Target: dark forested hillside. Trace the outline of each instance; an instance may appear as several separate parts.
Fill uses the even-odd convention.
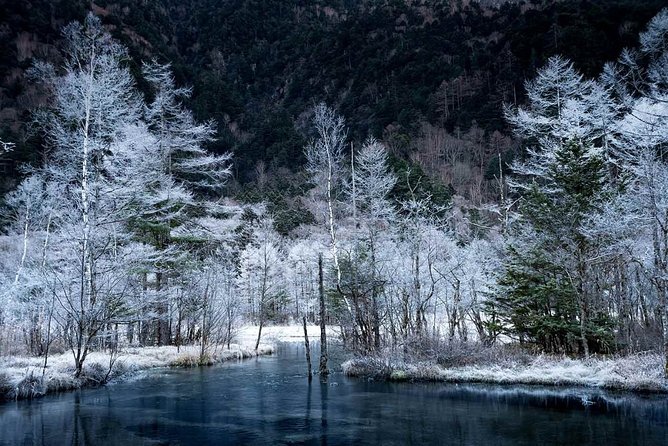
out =
[[[354,139],[359,140],[370,134],[384,139],[396,155],[406,160],[425,122],[458,134],[474,125],[488,135],[496,130],[507,134],[501,104],[523,101],[523,83],[556,52],[570,58],[585,75],[596,75],[605,61],[613,60],[623,47],[633,45],[639,30],[666,2],[659,0],[539,1],[481,2],[459,0],[383,1],[324,0],[195,0],[135,1],[31,0],[17,2],[5,0],[0,6],[2,46],[0,54],[0,137],[18,143],[10,161],[4,161],[3,169],[14,177],[16,164],[39,159],[39,135],[28,136],[29,110],[41,100],[25,76],[34,58],[53,58],[59,41],[59,29],[70,20],[80,20],[91,7],[118,39],[131,48],[133,66],[149,58],[172,63],[179,82],[194,87],[190,105],[199,119],[215,119],[219,128],[218,139],[211,148],[218,152],[234,150],[236,178],[243,184],[257,177],[258,161],[262,172],[273,172],[282,167],[292,170],[301,163],[305,135],[301,131],[304,113],[315,103],[324,100],[345,115]]]

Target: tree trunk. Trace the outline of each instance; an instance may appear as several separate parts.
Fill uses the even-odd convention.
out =
[[[158,347],[170,344],[171,340],[171,336],[169,324],[169,306],[167,302],[161,301],[157,305],[157,311],[158,317],[156,323],[156,339]],[[156,273],[156,291],[159,293],[163,288],[163,284],[164,278],[163,273]]]
[[[664,358],[664,376],[668,379],[668,307],[666,304],[666,300],[664,297],[664,304],[662,310],[662,327],[663,338]]]
[[[668,288],[662,279],[657,279],[657,289],[660,301],[659,302],[660,319],[662,331],[662,337],[664,360],[664,376],[668,379]]]
[[[589,358],[589,348],[586,334],[587,314],[587,291],[585,283],[587,276],[587,272],[585,260],[582,258],[586,248],[583,244],[579,247],[578,264],[578,276],[577,280],[578,282],[576,288],[579,307],[580,325],[580,334],[583,351],[585,358]]]
[[[260,320],[258,334],[255,346],[255,351],[257,352],[260,343],[262,330],[264,322],[263,318],[260,318]]]
[[[311,381],[312,379],[312,369],[311,360],[310,347],[307,329],[306,316],[303,316],[303,323],[304,337],[306,356],[308,372],[308,380]]]
[[[373,342],[374,348],[377,352],[380,348],[380,318],[378,305],[376,269],[375,241],[370,236],[371,242],[372,282],[372,320]]]
[[[321,344],[321,350],[319,368],[319,372],[322,377],[326,377],[329,372],[327,367],[328,357],[325,318],[326,318],[325,295],[324,290],[323,261],[322,254],[320,254],[318,259],[319,281],[320,320]]]

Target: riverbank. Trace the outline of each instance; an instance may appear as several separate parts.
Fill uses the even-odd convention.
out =
[[[360,357],[349,360],[342,364],[344,374],[348,376],[398,381],[419,381],[465,383],[481,383],[511,385],[575,386],[628,391],[640,393],[668,393],[668,381],[663,376],[663,359],[660,354],[645,353],[621,357],[592,357],[588,359],[574,359],[566,357],[542,355],[501,358],[494,362],[463,365],[445,366],[433,361],[404,361],[387,356],[383,357]]]
[[[39,397],[52,393],[102,385],[113,381],[127,378],[143,370],[162,367],[192,367],[210,365],[232,360],[240,360],[273,353],[274,345],[261,344],[256,351],[251,347],[231,343],[230,348],[226,346],[210,347],[204,358],[200,358],[199,346],[184,346],[179,349],[174,346],[148,347],[129,347],[121,349],[111,365],[109,352],[91,352],[86,359],[81,377],[74,377],[75,368],[72,354],[68,352],[49,356],[46,369],[44,369],[44,358],[17,356],[0,358],[0,400],[22,399]]]
[[[74,377],[75,367],[71,352],[49,355],[47,369],[44,369],[44,357],[14,356],[0,357],[0,400],[24,399],[40,397],[47,394],[95,386],[131,377],[145,370],[163,367],[189,367],[206,366],[233,360],[241,360],[273,353],[278,342],[304,342],[303,326],[298,325],[264,326],[258,351],[254,349],[257,338],[258,326],[246,325],[238,329],[234,338],[235,343],[226,346],[210,346],[204,358],[200,358],[200,346],[183,346],[178,349],[174,346],[148,347],[124,347],[119,352],[114,362],[110,367],[110,355],[105,352],[90,352],[86,360],[82,376],[78,378]],[[308,325],[307,330],[312,341],[320,340],[320,326]],[[338,334],[335,329],[328,327],[327,332],[329,337],[334,339]]]

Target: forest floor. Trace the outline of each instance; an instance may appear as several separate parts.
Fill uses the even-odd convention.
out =
[[[74,378],[75,367],[72,353],[68,351],[50,355],[45,370],[43,357],[22,356],[0,356],[0,399],[21,399],[39,397],[46,394],[86,387],[90,387],[130,377],[144,370],[162,367],[194,367],[214,364],[226,361],[244,359],[262,355],[272,354],[277,342],[303,342],[303,326],[264,326],[259,348],[255,352],[258,326],[243,326],[238,330],[233,343],[229,345],[210,346],[204,359],[200,360],[200,346],[183,346],[178,349],[174,346],[148,347],[124,347],[120,349],[113,365],[110,368],[110,353],[91,351],[86,360],[82,377]],[[307,326],[309,337],[313,340],[319,340],[320,330],[318,326]]]
[[[663,375],[663,359],[661,355],[652,353],[644,353],[626,356],[612,357],[595,357],[575,359],[564,356],[536,355],[494,355],[486,361],[463,361],[463,363],[448,364],[448,361],[426,360],[398,360],[390,354],[376,357],[359,357],[347,361],[342,365],[344,373],[348,376],[362,377],[395,381],[421,381],[467,383],[484,383],[510,385],[578,386],[645,393],[668,393],[668,381]]]
[[[304,342],[304,334],[302,325],[277,325],[275,326],[265,326],[262,331],[261,342],[274,345],[279,342]],[[236,332],[235,341],[243,345],[254,345],[257,338],[258,326],[245,325]],[[320,327],[317,325],[307,325],[308,336],[311,342],[320,340]],[[338,338],[338,332],[336,327],[327,326],[327,334],[328,338]]]

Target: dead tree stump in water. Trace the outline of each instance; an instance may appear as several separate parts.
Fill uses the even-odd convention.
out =
[[[308,337],[307,327],[306,320],[306,316],[303,316],[304,341],[305,342],[306,356],[308,371],[308,378],[310,382],[312,379],[312,370],[310,350],[310,345]]]

